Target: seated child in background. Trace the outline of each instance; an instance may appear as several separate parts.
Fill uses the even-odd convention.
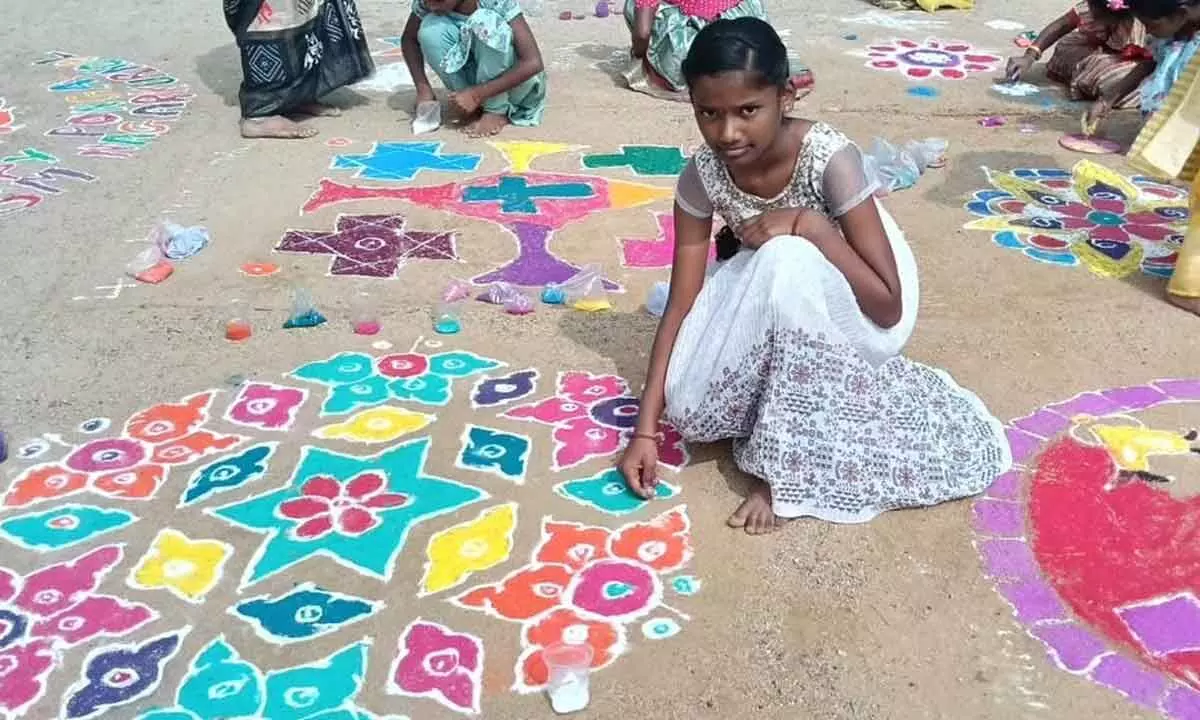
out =
[[[1007,80],[1018,81],[1053,45],[1054,51],[1047,64],[1047,77],[1067,86],[1073,100],[1094,100],[1096,104],[1089,114],[1094,120],[1104,116],[1112,109],[1137,108],[1140,101],[1138,86],[1154,69],[1145,29],[1128,7],[1127,0],[1081,0],[1070,10],[1045,27],[1023,55],[1010,58],[1006,71]]]
[[[1159,111],[1171,89],[1200,46],[1200,38],[1196,35],[1200,27],[1200,4],[1194,0],[1127,0],[1133,12],[1145,26],[1149,34],[1154,37],[1149,46],[1157,64],[1153,72],[1141,86],[1141,109],[1146,115]]]
[[[1166,291],[1168,300],[1179,307],[1200,316],[1200,171],[1200,60],[1195,51],[1197,30],[1200,26],[1200,3],[1174,0],[1130,0],[1133,9],[1144,21],[1149,32],[1162,40],[1155,49],[1163,60],[1152,78],[1143,85],[1143,108],[1153,112],[1129,153],[1130,163],[1148,175],[1173,178],[1190,183],[1190,220]]]
[[[715,20],[751,17],[766,20],[767,14],[762,0],[627,0],[624,13],[632,38],[631,54],[635,61],[625,77],[632,89],[669,99],[687,102],[687,86],[681,67],[693,41],[702,28]],[[812,83],[811,73],[796,60],[789,58],[790,83],[798,98],[809,93]]]
[[[540,51],[517,0],[413,0],[412,11],[403,32],[402,52],[416,88],[418,105],[436,99],[424,69],[426,60],[450,92],[450,102],[467,124],[464,132],[474,137],[495,135],[506,125],[535,126],[539,124],[545,107],[547,82]]]

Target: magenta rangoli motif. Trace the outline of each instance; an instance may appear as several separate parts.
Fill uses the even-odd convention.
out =
[[[637,423],[639,400],[629,394],[629,387],[625,380],[615,375],[594,375],[584,372],[567,372],[559,374],[556,395],[540,402],[517,406],[503,413],[504,417],[530,421],[553,427],[555,449],[552,468],[556,471],[575,466],[592,458],[613,455],[627,443]],[[660,422],[659,462],[676,470],[687,464],[688,457],[682,437],[672,426]]]

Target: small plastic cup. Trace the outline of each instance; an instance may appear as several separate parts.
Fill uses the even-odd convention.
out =
[[[351,309],[351,325],[354,333],[358,335],[371,336],[378,334],[381,329],[381,325],[378,313],[371,303],[365,298],[355,302]]]
[[[235,318],[228,321],[225,326],[225,338],[234,342],[241,342],[252,336],[252,330],[250,324],[244,320],[239,318]]]
[[[555,713],[561,715],[571,714],[585,709],[590,704],[590,671],[594,652],[589,644],[560,643],[551,644],[543,650],[543,659],[548,669],[548,681],[546,692]]]
[[[436,305],[433,315],[433,326],[436,333],[443,334],[456,334],[461,331],[461,326],[460,309],[457,303],[447,303],[443,302]]]

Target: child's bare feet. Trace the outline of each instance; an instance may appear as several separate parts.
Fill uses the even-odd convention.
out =
[[[484,137],[493,136],[499,133],[503,128],[509,124],[507,116],[502,114],[484,113],[479,119],[464,128],[463,132],[471,137]]]
[[[730,517],[727,522],[730,527],[737,528],[743,528],[747,534],[754,535],[768,534],[780,527],[785,521],[774,514],[772,507],[772,502],[770,488],[767,483],[757,479],[743,502]]]
[[[317,135],[319,131],[315,128],[308,127],[282,116],[262,117],[264,118],[243,118],[240,122],[240,132],[243,137],[249,139],[267,138],[278,139],[306,139]]]
[[[1185,297],[1168,293],[1166,298],[1173,304],[1196,315],[1200,315],[1200,298],[1193,298]]]
[[[295,113],[315,117],[340,117],[342,113],[341,109],[333,106],[317,102],[312,102],[301,105],[295,108]]]

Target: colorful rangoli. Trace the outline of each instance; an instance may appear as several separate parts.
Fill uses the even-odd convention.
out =
[[[350,351],[299,366],[276,381],[246,381],[231,392],[208,390],[136,412],[123,424],[96,417],[80,423],[71,437],[49,434],[14,448],[15,475],[0,499],[0,537],[11,549],[0,561],[0,718],[191,720],[220,717],[375,720],[424,717],[437,705],[461,715],[487,712],[483,686],[487,669],[521,693],[542,688],[548,679],[541,649],[560,641],[589,644],[599,670],[628,650],[633,632],[653,641],[675,636],[689,618],[680,605],[701,586],[686,570],[691,558],[690,523],[678,484],[660,483],[658,512],[628,490],[612,468],[613,454],[627,441],[638,405],[619,376],[564,371],[552,388],[542,387],[542,373],[430,341],[411,351],[378,355]],[[479,610],[519,624],[519,650],[485,648],[484,638],[463,630]],[[438,410],[460,394],[469,399],[474,422],[437,434]],[[663,462],[678,468],[688,459],[677,432],[664,425]],[[553,517],[528,517],[520,501],[534,496],[560,505]],[[368,699],[367,672],[386,672],[387,683]],[[454,454],[452,462],[430,462],[435,433],[440,450]],[[540,540],[530,549],[522,524],[541,530]],[[366,707],[388,694],[387,716]],[[535,452],[546,436],[554,438],[554,453]],[[404,562],[417,573],[393,573]],[[262,666],[251,658],[281,658]]]
[[[1189,217],[1186,191],[1142,177],[1127,177],[1092,161],[1081,161],[1070,171],[1058,169],[1018,169],[1006,172],[984,169],[992,188],[977,191],[965,208],[978,218],[966,223],[966,229],[991,231],[994,244],[1017,251],[1039,262],[1068,266],[1082,265],[1102,277],[1124,277],[1138,271],[1158,277],[1170,277]]]
[[[1195,430],[1156,426],[1138,417],[1157,408],[1185,406],[1200,425],[1200,379],[1158,381],[1151,384],[1082,394],[1012,422],[1007,429],[1017,467],[1000,478],[973,507],[978,547],[986,572],[1031,635],[1045,644],[1056,666],[1121,692],[1135,703],[1178,720],[1200,717],[1200,547],[1194,529],[1200,521],[1200,498],[1180,494],[1200,476],[1200,443]]]

